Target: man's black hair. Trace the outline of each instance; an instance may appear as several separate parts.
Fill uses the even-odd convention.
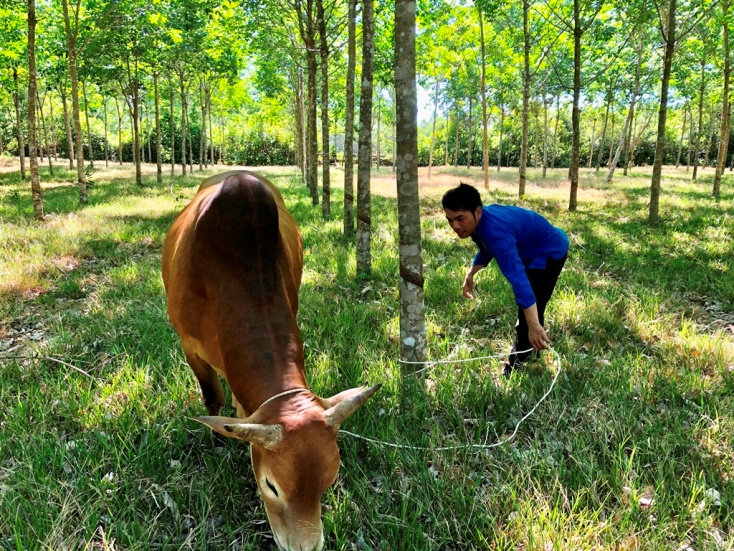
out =
[[[442,201],[442,205],[444,209],[454,210],[465,210],[474,213],[477,207],[482,207],[482,203],[480,194],[476,188],[468,184],[460,183],[460,185],[447,191],[443,196]]]

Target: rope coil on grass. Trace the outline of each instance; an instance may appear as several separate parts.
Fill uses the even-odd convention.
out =
[[[548,389],[531,410],[518,421],[511,435],[504,439],[492,444],[464,444],[451,446],[433,447],[425,447],[394,443],[364,436],[342,429],[339,432],[367,442],[391,448],[415,451],[435,451],[482,450],[487,450],[501,446],[511,441],[516,435],[521,424],[533,414],[544,400],[549,396],[556,383],[561,371],[561,360],[559,354],[552,348],[548,348],[555,355],[557,363],[557,369],[553,379]],[[497,358],[511,355],[513,353],[504,353],[502,354],[455,360],[440,360],[425,362],[400,361],[400,363],[411,364],[430,364],[426,368],[413,373],[413,375],[431,368],[439,364],[443,364],[474,361],[493,358]],[[524,351],[514,353],[523,353],[532,351],[532,348]]]

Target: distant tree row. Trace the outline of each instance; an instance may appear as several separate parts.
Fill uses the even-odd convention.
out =
[[[329,171],[323,171],[320,195],[316,168],[326,160],[353,163],[363,122],[352,111],[360,104],[368,81],[371,138],[369,158],[392,165],[396,149],[394,4],[379,0],[368,22],[365,3],[331,0],[263,0],[243,3],[226,0],[56,0],[39,2],[35,50],[37,87],[30,97],[28,4],[8,3],[0,11],[0,84],[0,149],[20,155],[24,174],[30,121],[24,114],[33,102],[39,155],[65,155],[76,166],[81,200],[86,200],[84,161],[135,161],[140,184],[140,162],[157,162],[159,180],[166,164],[182,173],[214,163],[297,163],[315,201],[329,214]],[[715,166],[712,194],[718,197],[724,167],[731,165],[729,89],[731,69],[729,0],[567,0],[446,2],[422,0],[418,4],[417,77],[430,99],[430,117],[419,133],[419,164],[433,165],[482,166],[487,183],[490,171],[519,166],[518,195],[525,195],[526,167],[569,167],[569,210],[575,210],[579,167],[605,168],[610,182],[616,169],[626,172],[636,164],[652,164],[650,222],[657,221],[662,163],[688,166],[694,180],[704,165]]]

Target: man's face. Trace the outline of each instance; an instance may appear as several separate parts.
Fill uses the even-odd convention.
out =
[[[444,209],[445,214],[447,221],[458,237],[464,239],[475,233],[482,213],[481,207],[477,207],[476,212],[460,209],[458,210]]]

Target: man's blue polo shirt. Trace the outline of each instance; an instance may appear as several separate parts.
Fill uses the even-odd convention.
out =
[[[527,269],[545,269],[548,257],[558,261],[568,253],[569,241],[564,231],[552,225],[542,216],[530,210],[518,207],[493,204],[485,206],[476,231],[471,237],[480,250],[474,258],[473,265],[487,266],[494,257],[503,275],[511,284],[518,306],[524,309],[534,305],[536,299],[525,271]]]

